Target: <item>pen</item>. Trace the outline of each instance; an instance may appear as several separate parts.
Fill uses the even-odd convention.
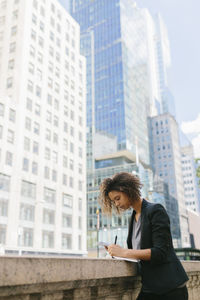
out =
[[[114,244],[118,243],[117,242],[117,235],[115,236],[115,240]]]

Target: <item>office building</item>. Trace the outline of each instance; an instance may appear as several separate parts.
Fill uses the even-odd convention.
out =
[[[86,251],[86,195],[85,126],[86,122],[85,113],[86,76],[85,59],[80,53],[80,28],[78,24],[64,9],[58,1],[35,0],[31,1],[21,0],[1,1],[0,18],[0,178],[0,243],[6,252],[19,253],[46,253],[83,255]]]
[[[154,172],[167,183],[172,205],[176,208],[178,202],[178,210],[175,210],[174,216],[172,220],[174,226],[178,228],[180,223],[181,239],[177,234],[174,238],[174,245],[180,247],[186,247],[190,245],[188,222],[187,214],[185,206],[182,169],[181,160],[181,150],[179,141],[179,137],[178,126],[176,121],[172,115],[168,114],[163,114],[152,118],[151,122],[151,131],[153,159]]]
[[[181,159],[183,176],[184,192],[185,199],[185,203],[186,207],[196,212],[199,212],[198,191],[197,181],[196,174],[195,161],[194,156],[193,147],[191,144],[180,148],[182,149],[181,150]]]

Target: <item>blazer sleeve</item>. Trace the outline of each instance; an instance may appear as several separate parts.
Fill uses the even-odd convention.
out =
[[[170,221],[168,215],[165,209],[162,205],[158,204],[157,204],[153,207],[150,217],[152,229],[152,245],[153,245],[151,249],[151,263],[154,264],[160,264],[166,261],[168,250],[171,244],[171,243]]]

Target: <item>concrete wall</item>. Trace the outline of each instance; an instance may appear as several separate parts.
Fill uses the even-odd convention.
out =
[[[77,259],[69,258],[19,257],[5,257],[0,257],[0,300],[81,300],[135,300],[140,288],[140,278],[137,274],[136,268],[136,264],[128,262],[108,259]],[[183,264],[190,278],[188,284],[190,300],[198,300],[200,293],[200,262],[184,262]]]

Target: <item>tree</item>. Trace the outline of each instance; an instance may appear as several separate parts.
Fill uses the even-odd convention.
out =
[[[195,159],[196,164],[198,165],[196,171],[196,175],[198,178],[198,185],[200,188],[200,158],[196,158],[198,159]]]

